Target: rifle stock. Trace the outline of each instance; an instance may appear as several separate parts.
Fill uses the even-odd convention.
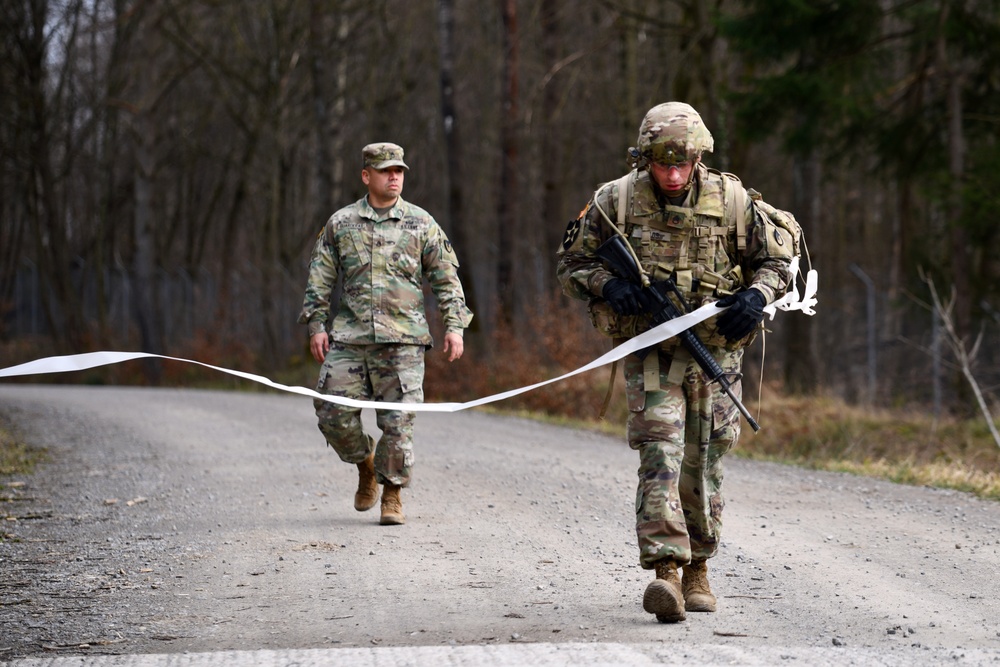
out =
[[[755,432],[760,431],[760,426],[732,391],[727,375],[704,344],[691,330],[687,329],[678,334],[682,343],[709,378],[710,383],[718,383]],[[597,249],[596,254],[618,277],[639,285],[643,285],[641,269],[626,246],[621,236],[614,235]],[[654,326],[683,315],[681,311],[659,287],[659,283],[642,287],[643,291],[655,305],[653,316]],[[673,290],[677,290],[672,281],[668,279],[661,284],[666,284]]]

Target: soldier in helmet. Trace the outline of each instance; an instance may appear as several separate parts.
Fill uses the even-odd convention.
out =
[[[375,143],[363,147],[361,178],[369,191],[365,197],[331,215],[317,238],[310,261],[308,283],[299,322],[308,325],[311,354],[322,364],[317,387],[318,392],[362,400],[414,403],[423,401],[424,353],[433,345],[424,310],[423,280],[428,282],[436,297],[445,327],[442,350],[450,362],[462,357],[464,347],[463,332],[472,319],[457,272],[458,259],[446,235],[428,212],[400,198],[407,168],[402,147],[391,143]],[[377,424],[383,433],[377,442],[363,431],[360,410],[317,399],[314,403],[321,433],[343,461],[357,466],[360,480],[353,504],[359,512],[372,508],[379,499],[378,484],[382,484],[380,524],[404,524],[400,491],[410,481],[413,458],[412,434],[414,413],[395,410],[376,410]],[[330,301],[339,276],[344,286],[337,313],[330,313]]]
[[[640,124],[637,146],[629,151],[632,172],[600,187],[577,219],[570,223],[558,254],[557,274],[566,295],[586,301],[595,327],[618,343],[650,329],[652,303],[640,286],[612,273],[594,252],[613,235],[622,235],[652,282],[673,279],[689,310],[714,300],[729,309],[693,329],[725,371],[738,379],[745,347],[755,338],[766,305],[784,294],[791,281],[792,235],[756,214],[749,195],[735,176],[707,168],[701,157],[713,149],[713,139],[697,111],[686,103],[670,102],[651,108]],[[722,458],[737,442],[741,427],[739,410],[706,375],[675,337],[642,356],[633,353],[623,361],[628,407],[627,436],[629,446],[639,454],[636,524],[640,566],[657,574],[643,595],[643,609],[665,624],[684,620],[687,612],[715,612],[716,600],[709,583],[707,562],[718,551],[722,521]],[[730,387],[738,398],[742,391],[736,378]]]

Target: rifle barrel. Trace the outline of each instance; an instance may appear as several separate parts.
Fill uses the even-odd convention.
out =
[[[756,420],[751,416],[749,412],[739,399],[733,394],[727,381],[723,378],[719,378],[718,381],[723,390],[728,396],[752,428],[754,432],[758,432],[760,430],[760,426]]]

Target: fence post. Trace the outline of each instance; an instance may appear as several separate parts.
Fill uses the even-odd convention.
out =
[[[867,296],[866,301],[868,364],[868,383],[869,399],[871,403],[875,403],[876,399],[877,380],[876,363],[877,346],[876,323],[876,298],[874,282],[856,263],[850,263],[848,269],[865,284]]]

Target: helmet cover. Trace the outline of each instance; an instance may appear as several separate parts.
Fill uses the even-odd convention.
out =
[[[640,125],[637,147],[641,155],[648,161],[662,164],[673,165],[697,159],[705,151],[711,152],[714,147],[713,137],[706,127],[699,113],[690,105],[680,102],[669,102],[655,106],[647,112]]]

